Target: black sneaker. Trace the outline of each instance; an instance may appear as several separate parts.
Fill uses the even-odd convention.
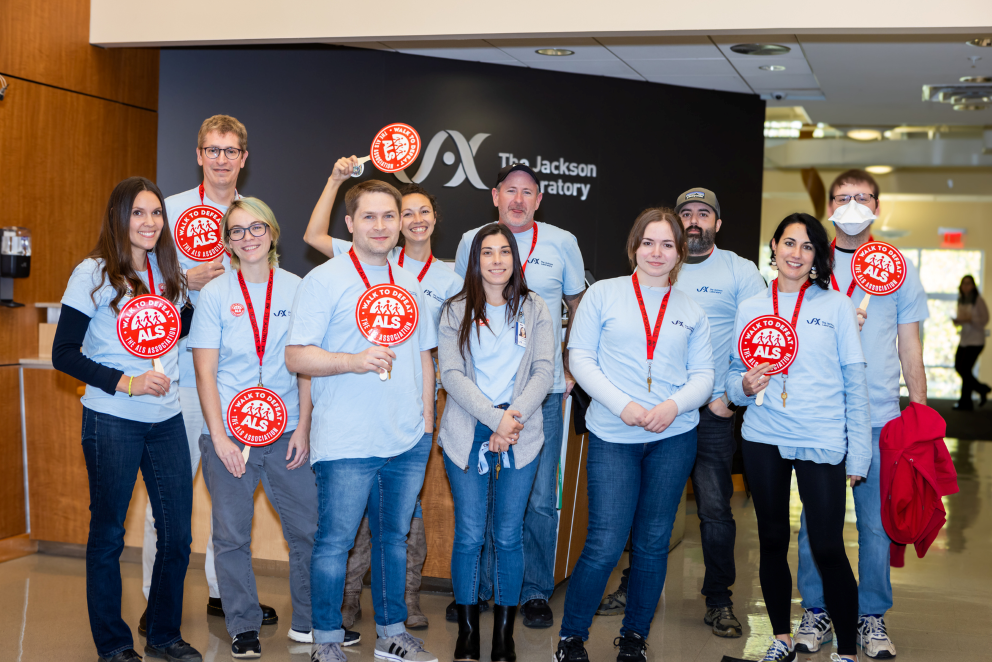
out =
[[[577,636],[571,636],[559,641],[554,657],[555,662],[588,662],[589,659],[582,640]]]
[[[139,636],[147,637],[147,606],[139,620],[138,630]]]
[[[343,642],[342,641],[341,646],[346,647],[352,646],[358,644],[361,640],[361,636],[359,632],[346,629]]]
[[[725,607],[708,608],[704,616],[704,622],[708,625],[712,626],[712,630],[715,635],[722,637],[733,638],[737,638],[742,636],[742,625],[736,617],[733,612],[732,606],[723,606]]]
[[[232,644],[232,657],[237,659],[252,658],[257,658],[261,657],[261,648],[257,630],[240,633],[234,637]]]
[[[530,628],[547,628],[553,626],[553,613],[546,599],[537,598],[527,601],[520,609],[523,619],[524,626]]]
[[[617,637],[614,641],[614,646],[619,648],[619,652],[617,658],[617,662],[646,662],[646,657],[645,653],[647,645],[645,639],[637,633],[629,632]]]
[[[199,652],[183,640],[179,641],[165,648],[158,648],[146,643],[144,650],[146,658],[164,659],[170,662],[202,662],[202,657]]]
[[[447,606],[445,612],[446,621],[451,622],[457,622],[456,601],[452,600]],[[489,611],[490,607],[488,600],[479,599],[478,604],[480,614]]]
[[[127,650],[120,652],[109,658],[100,657],[100,662],[140,662],[142,659],[134,649],[127,649]]]
[[[221,598],[208,597],[207,614],[221,617],[225,617]],[[267,625],[276,624],[278,621],[278,617],[274,608],[260,603],[259,606],[262,611],[262,624]]]

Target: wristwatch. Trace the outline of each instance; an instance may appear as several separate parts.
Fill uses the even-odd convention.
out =
[[[738,405],[729,400],[729,399],[725,391],[720,397],[720,399],[729,410],[734,411],[738,410]]]

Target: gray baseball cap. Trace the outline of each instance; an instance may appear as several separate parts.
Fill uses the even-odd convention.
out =
[[[698,187],[687,190],[678,197],[674,212],[678,215],[682,207],[691,202],[698,202],[703,203],[711,207],[715,212],[718,219],[721,218],[721,209],[716,195],[710,190]]]

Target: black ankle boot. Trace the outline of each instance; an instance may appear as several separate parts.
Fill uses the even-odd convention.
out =
[[[494,623],[491,658],[492,662],[516,662],[516,657],[513,636],[514,623],[517,610],[517,606],[494,605]]]
[[[458,634],[453,658],[456,662],[465,661],[477,662],[480,658],[479,611],[479,604],[471,605],[456,604],[456,609],[458,624]]]

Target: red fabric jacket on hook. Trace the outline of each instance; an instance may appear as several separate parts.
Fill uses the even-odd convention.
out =
[[[880,436],[881,469],[880,480],[883,525],[892,542],[890,550],[890,566],[901,568],[904,564],[905,545],[914,544],[918,557],[922,558],[946,521],[941,497],[958,492],[957,475],[944,441],[946,423],[934,409],[912,402],[898,418],[885,425]]]

